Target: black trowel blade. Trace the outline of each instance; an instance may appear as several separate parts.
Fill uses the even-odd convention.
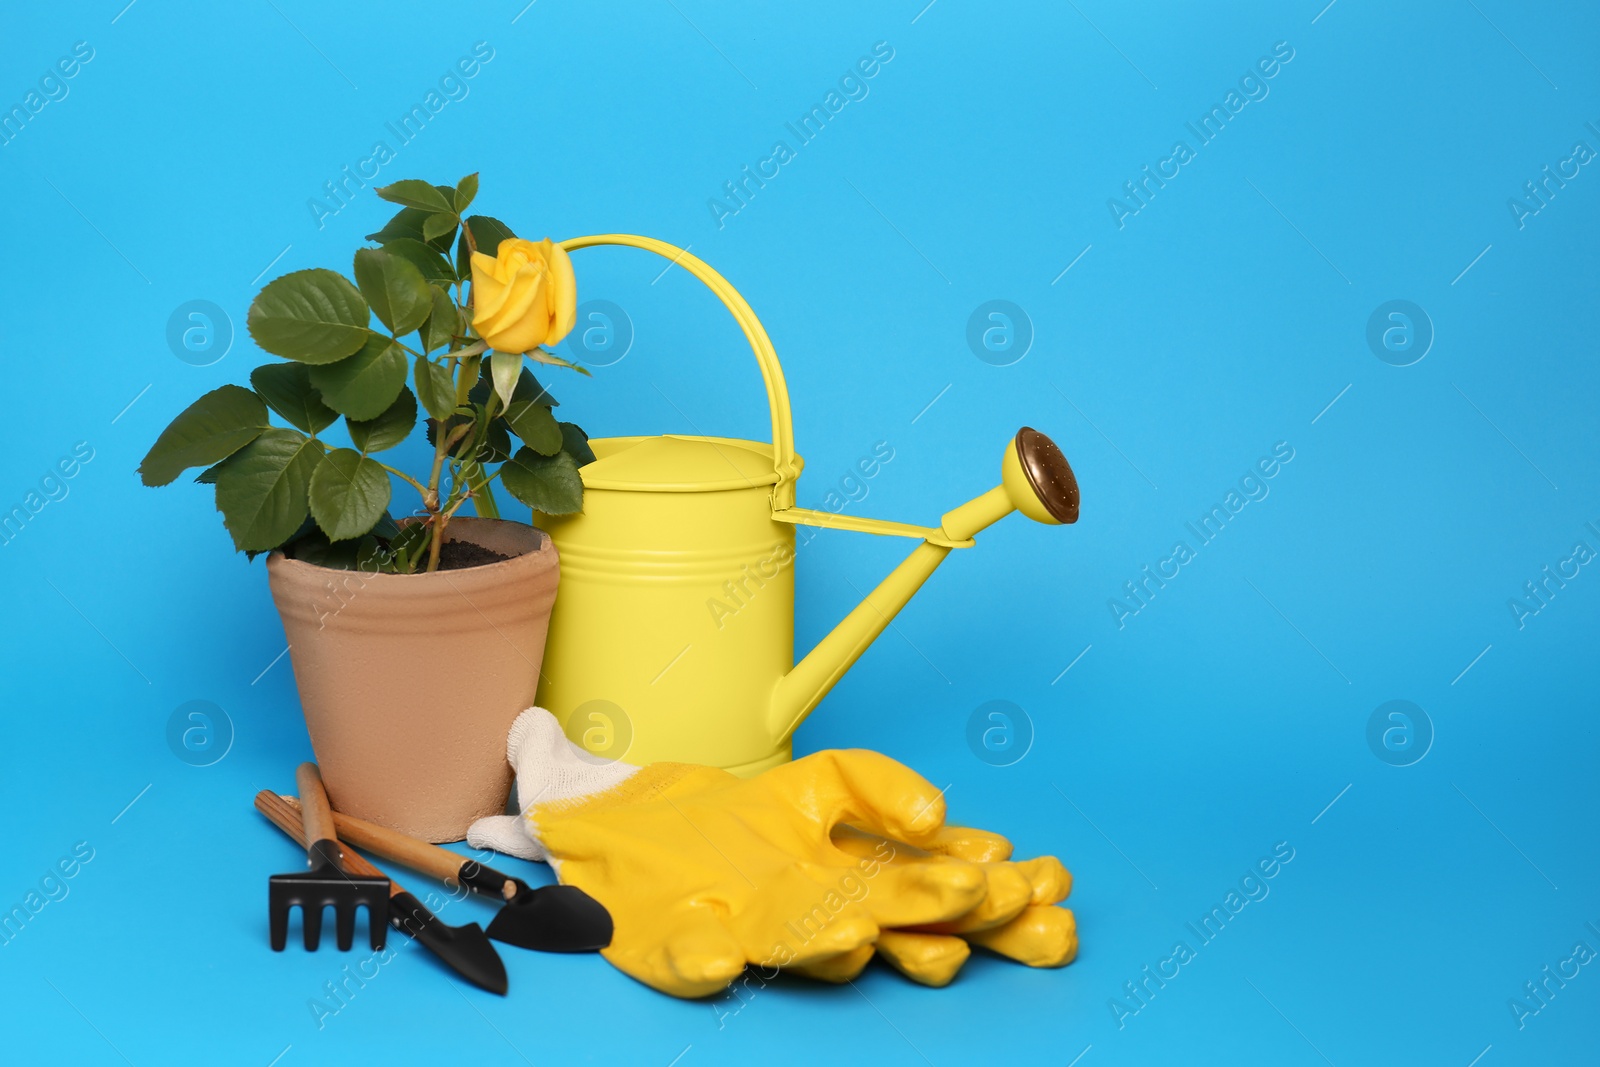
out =
[[[605,907],[577,887],[558,885],[531,888],[519,883],[519,891],[497,914],[486,929],[487,936],[505,943],[536,951],[573,953],[595,951],[609,946],[613,932],[613,921]]]
[[[483,930],[476,923],[453,927],[444,923],[409,893],[401,892],[390,898],[390,924],[417,940],[463,977],[486,990],[503,995],[508,991],[508,979],[503,963]]]

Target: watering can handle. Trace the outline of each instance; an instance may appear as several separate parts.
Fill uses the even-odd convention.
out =
[[[766,332],[747,302],[726,279],[703,261],[684,250],[653,238],[627,234],[602,234],[568,239],[558,244],[567,251],[595,246],[620,245],[651,251],[682,267],[706,285],[733,314],[754,352],[763,377],[769,402],[775,467],[778,478],[772,494],[772,508],[777,512],[794,506],[799,466],[794,447],[792,420],[785,379],[774,348]]]

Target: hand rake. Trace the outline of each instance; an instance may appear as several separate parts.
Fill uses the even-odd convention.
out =
[[[309,871],[272,876],[269,881],[269,917],[272,950],[281,952],[286,946],[290,910],[297,905],[301,908],[304,945],[307,951],[315,951],[319,945],[324,907],[335,908],[337,945],[341,952],[352,948],[357,907],[367,908],[370,945],[375,950],[384,948],[389,912],[390,886],[387,878],[353,876],[344,869],[332,814],[318,767],[309,761],[298,768],[296,777],[302,803],[301,810]]]

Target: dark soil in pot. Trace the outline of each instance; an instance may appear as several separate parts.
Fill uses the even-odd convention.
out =
[[[465,540],[447,539],[441,548],[438,570],[444,571],[465,569],[504,561],[514,557]],[[388,542],[380,538],[379,543],[386,551],[389,547]],[[292,558],[299,558],[291,549],[287,554]]]
[[[444,570],[463,569],[507,560],[513,557],[492,550],[468,541],[456,540],[446,540],[441,547],[439,569]]]

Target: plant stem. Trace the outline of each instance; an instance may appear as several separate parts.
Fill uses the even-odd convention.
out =
[[[379,461],[375,461],[389,473],[400,478],[414,487],[426,501],[427,487],[417,480],[404,472]]]
[[[491,392],[484,407],[485,415],[484,419],[485,435],[489,425],[497,413],[495,408],[499,398],[497,393]],[[465,448],[461,454],[452,454],[452,458],[458,463],[465,459]],[[475,422],[469,426],[475,429]],[[472,437],[476,441],[476,433]]]
[[[437,570],[440,553],[448,520],[440,518],[439,484],[445,460],[450,448],[460,436],[472,424],[465,424],[446,434],[444,421],[435,420],[435,455],[427,487],[423,493],[423,502],[433,528],[430,538],[428,572]],[[462,383],[458,380],[456,389],[459,402],[462,392]],[[458,374],[464,365],[457,364]]]
[[[424,501],[434,528],[430,537],[428,573],[437,570],[448,523],[459,503],[455,503],[448,514],[441,511],[438,489],[444,464],[453,446],[475,426],[475,422],[459,426],[448,435],[444,432],[445,422],[436,420],[435,436],[436,446],[434,461]],[[455,358],[456,402],[458,407],[465,402],[473,383],[477,379],[481,354],[488,346],[480,340],[467,348],[446,354],[442,358]],[[463,219],[461,227],[470,253],[477,250],[469,225]],[[458,293],[464,291],[464,284],[458,281]],[[466,306],[470,308],[473,301],[469,295]]]
[[[479,495],[488,491],[489,487],[501,473],[503,466],[493,473],[488,475],[475,487],[469,482],[465,493],[450,506],[446,513],[447,517],[453,517],[456,511],[470,499],[475,499]]]
[[[438,568],[446,527],[449,521],[448,516],[436,510],[429,520],[434,526],[430,542],[428,572],[435,572]]]
[[[475,421],[462,424],[451,431],[447,440],[446,447],[447,452],[455,447],[457,443],[464,439],[474,429]]]
[[[491,475],[482,483],[473,487],[475,513],[480,517],[496,519],[501,517],[496,499],[490,484],[496,475]]]
[[[458,281],[458,301],[465,310],[473,310],[475,301],[475,285],[472,290],[468,292],[466,280]],[[464,218],[461,225],[461,230],[469,251],[468,259],[470,264],[471,258],[477,251],[475,239],[470,227]],[[459,296],[465,296],[464,303],[460,301]]]
[[[428,484],[424,492],[423,504],[431,513],[437,511],[438,505],[438,485],[445,456],[445,435],[442,423],[436,430],[436,452]]]
[[[481,357],[470,357],[455,364],[456,368],[453,372],[456,376],[455,406],[459,408],[467,403],[472,388],[479,378],[481,369]]]
[[[451,449],[472,427],[473,423],[465,423],[445,434],[442,423],[436,430],[436,452],[428,486],[424,494],[424,504],[432,512],[438,509],[438,487],[445,460]]]
[[[474,495],[470,478],[463,475],[463,469],[468,453],[475,451],[473,446],[477,443],[477,434],[464,432],[474,430],[476,421],[469,424],[464,424],[453,431],[447,447],[455,446],[459,440],[458,449],[449,455],[454,477],[451,482],[462,492],[460,496],[453,495],[442,504],[446,519],[453,516],[462,504]],[[496,415],[497,394],[491,393],[485,406],[485,428]],[[487,485],[492,478],[486,478],[482,484]]]

